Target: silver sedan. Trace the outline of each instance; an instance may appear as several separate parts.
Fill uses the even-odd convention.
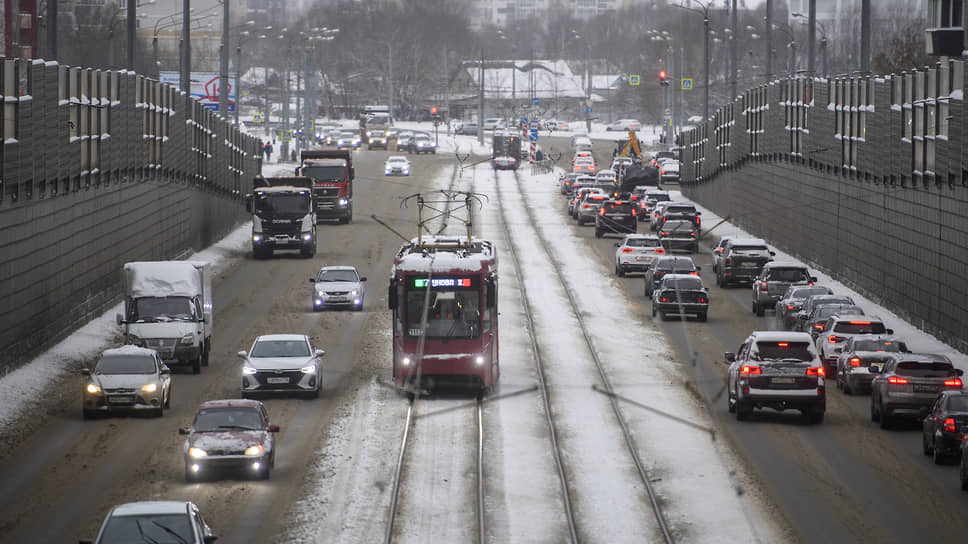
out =
[[[309,336],[296,334],[272,334],[256,337],[249,352],[241,351],[237,354],[243,360],[241,393],[243,398],[247,398],[257,393],[282,393],[289,392],[306,393],[313,398],[318,398],[321,390],[321,377],[323,350],[314,349]]]

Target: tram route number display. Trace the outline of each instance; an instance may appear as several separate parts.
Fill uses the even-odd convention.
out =
[[[474,286],[473,278],[467,277],[442,277],[440,278],[414,278],[412,281],[412,287],[416,289],[424,289],[428,287],[432,289],[437,288],[470,288]]]

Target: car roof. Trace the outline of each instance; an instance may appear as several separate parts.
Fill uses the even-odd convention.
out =
[[[101,354],[101,357],[111,357],[136,355],[141,356],[153,356],[156,352],[155,350],[147,348],[130,345],[126,345],[115,348],[105,349]]]
[[[925,363],[944,362],[951,363],[950,358],[943,354],[923,353],[891,353],[891,357],[895,358],[899,362],[912,362]]]
[[[264,334],[266,335],[261,335],[256,338],[255,342],[264,341],[286,341],[303,340],[307,340],[308,337],[306,335],[298,334]]]
[[[757,238],[733,238],[729,240],[732,245],[767,245],[765,240]]]
[[[697,280],[701,282],[701,277],[695,275],[689,274],[666,274],[662,276],[662,280],[671,279],[688,279]]]
[[[337,270],[350,270],[357,271],[356,267],[348,265],[333,265],[329,266],[321,267],[320,272],[324,271]]]
[[[902,343],[906,343],[904,340],[892,334],[861,334],[857,335],[853,335],[849,340],[855,343],[859,341],[888,341]]]
[[[659,239],[657,235],[651,234],[643,234],[637,233],[635,234],[629,234],[625,236],[624,240],[639,239],[649,239],[658,241]]]
[[[217,399],[203,402],[199,407],[199,410],[205,409],[216,408],[242,407],[255,408],[261,407],[263,403],[261,401],[252,399]]]
[[[812,336],[808,333],[804,332],[784,331],[753,331],[750,336],[754,338],[757,341],[789,341],[806,342],[812,346],[814,342]]]
[[[764,268],[795,268],[807,270],[807,266],[797,262],[791,261],[771,261],[764,264]]]
[[[677,264],[688,261],[690,263],[695,267],[695,264],[691,257],[681,256],[665,256],[657,258],[657,262],[674,262]]]
[[[190,501],[162,500],[156,501],[142,501],[120,504],[113,507],[110,514],[112,516],[132,516],[154,514],[187,514]]]
[[[879,322],[883,324],[884,322],[879,316],[873,315],[865,315],[861,317],[854,315],[846,315],[842,316],[836,315],[830,316],[830,318],[838,322],[851,321],[858,321]]]

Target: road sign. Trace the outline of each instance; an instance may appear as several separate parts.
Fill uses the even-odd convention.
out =
[[[672,110],[667,108],[667,109],[664,110],[664,117],[668,118],[672,116]]]
[[[535,132],[539,129],[539,122],[537,121],[531,121],[530,124],[530,129]]]
[[[529,125],[529,121],[527,117],[522,117],[520,126],[523,127],[528,127]]]
[[[539,104],[539,98],[537,97],[533,97],[531,100],[531,104],[535,106],[538,106]]]
[[[253,122],[257,122],[261,123],[263,120],[263,114],[261,113],[254,113],[253,116]]]
[[[638,86],[640,83],[640,75],[634,74],[633,75],[629,75],[629,85],[632,86]]]
[[[535,129],[531,129],[529,133],[529,140],[532,142],[537,142],[538,140],[538,131]]]
[[[293,131],[291,130],[284,130],[286,131],[282,131],[281,141],[285,142],[289,142],[293,140]]]
[[[693,88],[693,79],[691,78],[683,78],[681,81],[681,89],[684,90],[692,90]]]

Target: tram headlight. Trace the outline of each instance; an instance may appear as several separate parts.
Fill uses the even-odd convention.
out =
[[[402,362],[403,365],[405,366],[409,366],[411,361],[410,357],[403,357]]]
[[[477,356],[475,360],[475,364],[478,366],[483,365],[484,361],[484,357],[482,356]]]

